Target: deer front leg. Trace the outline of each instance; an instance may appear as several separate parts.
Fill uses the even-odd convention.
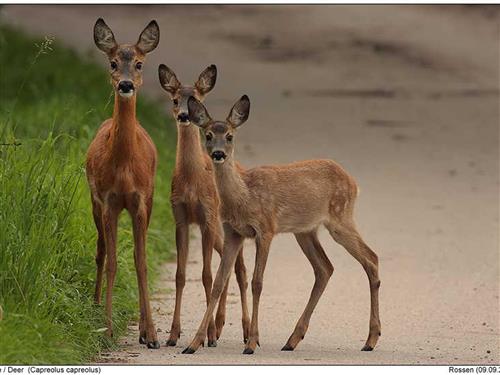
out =
[[[131,213],[133,225],[134,243],[134,256],[139,292],[139,298],[142,321],[140,328],[140,333],[141,341],[145,342],[148,348],[153,349],[158,349],[160,345],[157,338],[157,334],[153,322],[149,298],[149,294],[147,280],[146,246],[146,237],[148,218],[148,213],[146,207],[139,196],[139,200],[137,209]]]
[[[212,276],[211,265],[213,250],[215,239],[215,235],[214,231],[208,223],[206,223],[200,227],[202,236],[202,249],[203,261],[202,280],[205,292],[207,306],[209,304],[212,286]],[[208,347],[217,347],[217,341],[215,322],[212,315],[210,319],[207,331],[208,341]]]
[[[229,279],[225,286],[219,301],[215,319],[216,335],[217,341],[220,337],[224,326],[225,325],[226,307],[229,283]],[[223,247],[223,242],[222,237],[220,233],[216,233],[216,238],[214,248],[218,253],[222,259]]]
[[[242,312],[243,342],[246,344],[248,340],[250,332],[250,319],[248,310],[247,293],[248,284],[247,280],[246,269],[244,262],[243,253],[243,245],[239,251],[236,261],[235,268],[236,277],[240,291]]]
[[[222,330],[225,324],[226,309],[227,299],[229,284],[229,278],[224,288],[220,298],[215,318],[216,336],[217,341],[221,336]]]
[[[248,340],[250,329],[250,319],[248,310],[247,293],[248,284],[243,254],[243,245],[240,249],[235,264],[235,272],[240,292],[241,299],[242,313],[243,342],[246,344]],[[224,324],[225,310],[229,281],[228,281],[220,300],[216,316],[217,339],[220,337],[221,331]],[[221,257],[222,256],[223,248],[223,244],[222,235],[218,234],[216,237],[216,243],[214,247]]]
[[[267,261],[270,246],[273,235],[271,234],[265,234],[261,237],[256,239],[256,254],[255,267],[252,282],[253,307],[251,324],[250,329],[250,335],[245,347],[243,354],[253,354],[258,344],[260,346],[259,340],[258,321],[258,312],[261,292],[263,285],[263,276]]]
[[[96,250],[96,255],[95,259],[96,263],[96,281],[94,297],[94,301],[97,305],[101,303],[102,291],[102,285],[103,273],[106,255],[105,241],[104,234],[104,230],[102,220],[102,210],[100,206],[92,198],[93,217],[98,234]]]
[[[112,301],[113,287],[117,268],[116,249],[116,239],[117,229],[118,211],[110,207],[109,204],[105,204],[103,211],[102,218],[107,261],[106,262],[106,277],[107,281],[106,298],[107,333],[109,337],[113,337],[112,318]]]
[[[224,249],[220,265],[219,266],[213,286],[208,306],[195,337],[187,348],[183,350],[182,354],[193,354],[203,343],[205,338],[208,325],[215,309],[216,305],[229,278],[231,270],[234,266],[238,252],[243,242],[244,238],[230,228],[226,228],[225,224],[225,240]]]
[[[180,319],[181,311],[182,295],[186,280],[186,268],[188,255],[189,241],[189,227],[187,221],[186,207],[182,204],[177,205],[172,205],[173,213],[176,224],[176,240],[177,258],[176,281],[176,294],[174,314],[169,337],[166,343],[167,346],[175,346],[180,336],[181,328],[181,324]]]

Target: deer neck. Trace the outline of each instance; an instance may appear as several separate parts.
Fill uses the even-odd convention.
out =
[[[204,152],[201,144],[200,133],[197,127],[193,125],[185,125],[177,124],[178,135],[177,138],[176,165],[177,169],[181,170],[187,173],[191,173],[206,168],[203,162],[204,158]]]
[[[121,98],[118,94],[115,94],[112,131],[110,136],[111,146],[111,153],[116,162],[119,163],[130,159],[134,154],[137,142],[136,95],[128,99]]]
[[[223,163],[214,165],[217,188],[221,199],[222,205],[228,209],[236,209],[240,210],[248,207],[250,200],[250,192],[247,185],[236,168],[233,157],[231,156]]]

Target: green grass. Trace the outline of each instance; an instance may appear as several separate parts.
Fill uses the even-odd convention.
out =
[[[108,74],[91,60],[50,41],[30,37],[11,27],[0,24],[0,143],[10,144],[0,146],[0,303],[4,316],[0,323],[0,364],[58,364],[79,363],[91,360],[100,352],[117,344],[103,335],[105,316],[103,307],[93,305],[95,265],[96,232],[91,215],[90,198],[84,171],[85,152],[98,127],[112,113],[112,95]],[[173,243],[173,222],[169,205],[170,180],[174,157],[175,133],[159,105],[139,94],[138,117],[154,140],[160,154],[153,213],[147,242],[150,285],[154,284],[160,264],[169,256]],[[130,320],[137,319],[138,311],[137,285],[134,268],[132,238],[130,220],[124,211],[119,220],[118,270],[113,299],[115,338],[123,334]],[[146,65],[145,69],[156,68]]]

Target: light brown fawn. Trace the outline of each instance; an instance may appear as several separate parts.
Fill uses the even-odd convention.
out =
[[[118,216],[123,209],[127,210],[132,218],[134,242],[134,258],[138,282],[140,311],[140,343],[147,344],[148,348],[160,348],[151,313],[148,292],[146,254],[146,234],[149,223],[153,201],[154,182],[157,160],[157,152],[152,140],[136,119],[136,93],[142,82],[142,66],[146,55],[157,47],[159,40],[159,26],[152,20],[142,32],[137,43],[133,45],[117,43],[111,30],[102,19],[98,19],[94,27],[94,40],[98,48],[108,56],[110,64],[111,83],[114,89],[114,108],[112,118],[103,122],[88,150],[86,164],[87,179],[90,187],[94,221],[98,232],[96,263],[97,271],[95,294],[95,302],[100,304],[103,269],[106,258],[106,273],[107,283],[106,296],[107,334],[112,336],[112,292],[117,267],[116,244]]]
[[[377,256],[364,242],[356,229],[353,217],[354,204],[358,191],[355,181],[337,164],[330,160],[310,160],[279,166],[262,166],[240,172],[236,168],[233,154],[235,130],[247,120],[251,101],[244,95],[232,108],[226,121],[213,121],[204,106],[192,96],[188,101],[189,115],[191,122],[201,127],[205,134],[207,151],[214,163],[216,181],[221,201],[221,214],[224,225],[225,238],[223,256],[214,283],[209,305],[193,341],[182,353],[193,354],[203,341],[207,325],[242,243],[245,238],[254,238],[256,243],[256,259],[252,283],[253,309],[249,339],[243,353],[251,355],[259,344],[258,311],[265,267],[272,238],[279,232],[290,232],[294,234],[300,246],[314,269],[315,281],[308,303],[295,328],[282,350],[293,350],[306,334],[311,315],[333,272],[333,268],[318,239],[317,232],[320,226],[324,225],[336,241],[345,247],[347,251],[359,261],[366,271],[369,281],[371,297],[371,306],[369,336],[362,350],[369,351],[373,349],[380,334],[378,299],[379,282]]]
[[[176,273],[176,299],[173,320],[167,346],[175,346],[180,335],[181,329],[180,316],[182,295],[186,277],[186,267],[189,244],[189,225],[195,222],[200,228],[202,239],[203,269],[202,279],[208,305],[212,286],[211,260],[213,247],[221,255],[223,250],[222,229],[219,213],[219,200],[214,178],[213,168],[210,158],[205,152],[201,143],[199,128],[190,124],[187,103],[189,97],[193,96],[202,101],[215,85],[217,76],[216,65],[211,65],[203,71],[193,86],[181,84],[174,72],[162,63],[159,67],[159,79],[162,86],[169,94],[173,102],[172,112],[177,124],[178,135],[177,139],[176,162],[172,182],[171,203],[176,225],[177,268]],[[241,294],[242,308],[243,340],[247,341],[250,325],[246,296],[247,280],[242,250],[236,258],[235,270]],[[216,346],[216,341],[220,336],[225,320],[225,313],[228,282],[221,296],[215,321],[212,316],[207,328],[208,346]]]

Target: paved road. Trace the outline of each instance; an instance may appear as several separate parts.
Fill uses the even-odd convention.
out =
[[[261,348],[252,356],[242,356],[239,301],[233,276],[226,328],[217,348],[203,348],[194,357],[179,354],[192,338],[204,309],[199,241],[193,239],[183,309],[183,334],[178,347],[151,351],[137,345],[134,326],[120,351],[103,356],[99,361],[166,364],[233,363],[402,363],[499,363],[499,252],[498,248],[499,128],[499,15],[498,8],[384,6],[20,6],[2,7],[3,18],[32,32],[52,35],[85,53],[95,54],[97,62],[105,63],[92,44],[92,27],[97,17],[103,17],[113,29],[119,41],[133,41],[149,19],[156,18],[161,26],[161,46],[146,62],[144,92],[167,99],[158,84],[156,70],[159,63],[167,63],[183,81],[193,80],[205,66],[216,62],[220,73],[216,88],[206,102],[215,117],[223,118],[236,98],[246,92],[253,103],[249,122],[239,131],[237,157],[247,166],[315,158],[334,158],[356,178],[361,188],[356,217],[361,233],[380,258],[382,336],[374,352],[360,352],[368,331],[369,297],[366,277],[361,267],[323,231],[320,238],[336,270],[314,314],[306,338],[294,352],[280,352],[305,305],[313,282],[312,270],[291,235],[280,235],[274,240],[264,281],[260,318]],[[174,264],[167,264],[156,302],[155,319],[162,342],[166,339],[173,309],[173,295],[165,292],[173,287]],[[245,251],[248,267],[253,270],[254,245],[248,242]]]

